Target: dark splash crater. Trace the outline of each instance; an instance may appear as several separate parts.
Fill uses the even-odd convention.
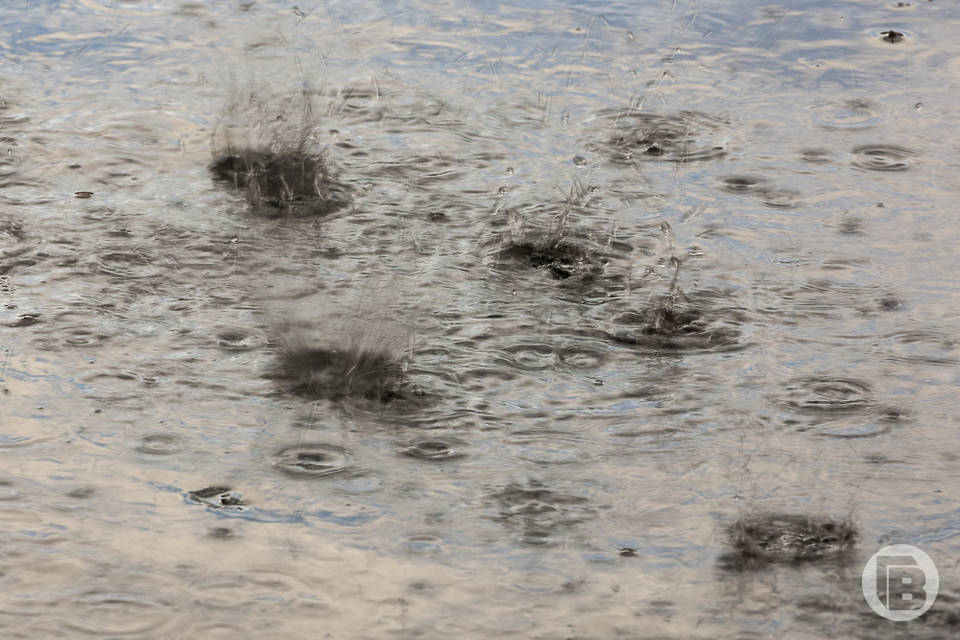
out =
[[[604,333],[607,338],[615,342],[632,346],[644,351],[686,353],[729,350],[742,348],[746,343],[741,327],[745,320],[743,312],[735,309],[716,309],[693,303],[684,296],[672,294],[654,300],[646,307],[640,310],[630,310],[614,316],[609,327]]]
[[[268,217],[295,216],[324,216],[343,208],[350,202],[347,187],[332,177],[324,153],[312,153],[300,148],[278,151],[259,149],[237,149],[229,148],[209,165],[209,169],[216,180],[243,191],[248,204],[251,209]]]
[[[336,348],[299,344],[289,345],[281,351],[274,369],[270,377],[283,383],[295,394],[314,399],[324,398],[331,399],[350,397],[389,403],[396,400],[418,395],[415,390],[408,389],[405,379],[405,367],[389,352],[372,348]]]
[[[800,514],[778,513],[763,513],[744,517],[729,526],[727,530],[728,544],[732,549],[720,557],[719,563],[721,568],[737,571],[759,569],[774,564],[796,565],[805,563],[831,560],[842,561],[858,540],[858,531],[850,520],[834,520],[827,518]]]

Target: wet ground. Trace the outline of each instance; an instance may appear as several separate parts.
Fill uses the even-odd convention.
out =
[[[960,126],[960,12],[951,2],[806,2],[785,7],[733,1],[614,3],[223,2],[205,3],[87,0],[65,3],[22,0],[0,7],[0,323],[0,635],[6,638],[357,637],[706,638],[953,638],[960,630],[960,443],[960,302],[957,211]],[[890,623],[870,611],[859,588],[863,563],[883,545],[909,543],[928,553],[940,569],[940,598],[923,618]]]

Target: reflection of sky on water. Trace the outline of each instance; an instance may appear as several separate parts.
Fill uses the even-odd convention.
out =
[[[68,10],[55,2],[0,7],[0,46],[6,50],[6,65],[21,66],[21,72],[48,74],[62,82],[86,84],[121,73],[133,74],[126,81],[174,78],[189,66],[195,72],[214,73],[209,54],[219,51],[228,60],[241,61],[263,47],[283,49],[286,56],[298,55],[305,69],[350,64],[373,70],[420,73],[426,70],[468,86],[512,84],[523,78],[545,83],[543,89],[553,93],[552,84],[589,87],[594,73],[636,73],[652,82],[670,83],[670,78],[657,80],[656,75],[693,65],[721,77],[727,74],[759,74],[757,81],[768,85],[774,75],[779,82],[812,89],[830,86],[852,89],[869,82],[897,82],[918,71],[907,64],[873,64],[897,49],[878,40],[880,31],[893,28],[908,34],[910,41],[897,45],[906,50],[957,11],[943,3],[920,3],[910,11],[893,9],[884,3],[852,6],[842,12],[831,2],[810,2],[775,8],[764,2],[558,2],[528,3],[470,2],[440,6],[411,2],[370,3],[340,2],[302,12],[287,2],[252,3],[246,12],[236,3],[207,3],[189,11],[178,11],[178,3],[97,3],[90,0]],[[329,47],[331,29],[339,36],[352,29],[345,47]]]

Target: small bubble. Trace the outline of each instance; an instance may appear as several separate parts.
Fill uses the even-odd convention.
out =
[[[581,156],[577,155],[572,158],[574,164],[578,167],[586,167],[587,163],[586,159]]]
[[[510,176],[514,175],[514,168],[512,167],[507,167],[506,171],[506,175]]]
[[[914,107],[916,111],[922,111],[924,107],[924,104],[921,102],[919,102],[915,104]]]
[[[631,41],[635,39],[635,37],[632,31],[627,31],[627,32],[626,36],[628,40],[632,40]]]

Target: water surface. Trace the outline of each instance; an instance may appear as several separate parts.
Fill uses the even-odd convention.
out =
[[[960,514],[957,440],[960,292],[956,283],[960,49],[954,31],[960,14],[951,2],[806,2],[782,8],[759,2],[334,2],[298,7],[280,0],[213,3],[79,0],[71,3],[19,1],[0,8],[0,527],[5,541],[0,570],[0,622],[4,637],[201,637],[870,638],[879,628],[895,637],[945,638],[957,633]],[[223,150],[276,148],[295,138],[325,159],[343,202],[322,215],[268,215],[207,169]],[[803,562],[731,569],[731,525],[757,514],[794,514],[851,523],[857,533],[851,552]],[[891,542],[915,544],[940,567],[941,597],[923,618],[893,627],[866,607],[858,581],[867,557]],[[403,373],[394,393],[295,384],[278,372],[291,345],[382,350]]]

